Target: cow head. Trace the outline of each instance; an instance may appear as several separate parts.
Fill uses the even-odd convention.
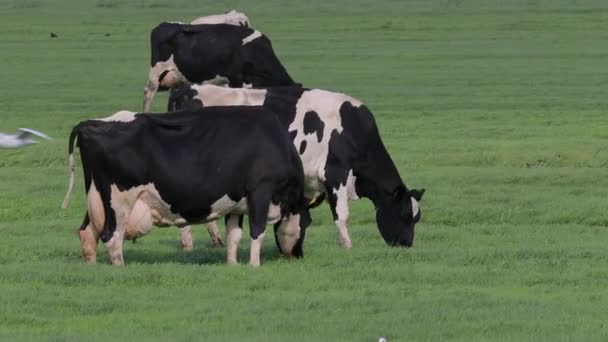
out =
[[[307,227],[311,224],[311,217],[307,208],[296,214],[291,214],[275,224],[274,229],[275,241],[281,253],[288,258],[294,257],[299,258],[303,257],[303,244]]]
[[[392,246],[397,246],[412,247],[414,240],[414,230],[415,224],[421,219],[421,212],[419,208],[419,203],[425,191],[424,189],[418,190],[415,189],[409,190],[403,186],[399,186],[393,193],[388,202],[378,207],[376,213],[376,219],[380,232],[386,243]]]

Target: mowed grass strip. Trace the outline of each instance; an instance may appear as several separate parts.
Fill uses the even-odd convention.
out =
[[[420,340],[503,341],[608,340],[607,252],[608,124],[604,114],[608,110],[605,31],[608,3],[598,0],[466,1],[313,1],[296,3],[271,1],[217,3],[209,1],[107,0],[12,0],[0,2],[0,56],[4,87],[0,95],[0,132],[31,126],[56,138],[21,150],[0,150],[0,340],[68,340],[375,341],[383,335],[390,341]],[[421,205],[423,215],[413,249],[387,248],[376,229],[373,206],[365,200],[350,204],[353,250],[341,250],[336,243],[337,235],[327,205],[314,210],[303,260],[282,260],[271,238],[266,241],[260,270],[245,266],[249,250],[246,238],[239,251],[241,266],[225,266],[225,250],[213,248],[202,226],[195,229],[195,251],[181,252],[177,229],[157,229],[134,244],[125,244],[126,267],[111,267],[101,246],[98,265],[83,265],[76,231],[85,212],[81,167],[77,166],[77,186],[68,210],[59,209],[67,184],[67,135],[79,120],[106,116],[122,109],[140,111],[149,64],[149,30],[162,20],[188,21],[200,15],[224,12],[234,7],[248,14],[254,26],[271,37],[275,51],[294,79],[308,86],[343,92],[363,100],[375,114],[384,141],[408,186],[428,189]],[[154,101],[155,112],[165,110],[167,94],[159,94]]]

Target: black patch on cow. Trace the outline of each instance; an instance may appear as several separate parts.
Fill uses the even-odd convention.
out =
[[[332,197],[336,197],[333,193],[333,189],[337,188],[341,185],[346,185],[348,174],[351,169],[356,173],[354,165],[359,154],[358,149],[361,143],[365,141],[365,136],[358,124],[357,120],[354,120],[357,115],[357,108],[352,106],[351,102],[344,102],[340,108],[341,124],[343,129],[341,133],[336,130],[332,131],[329,141],[327,162],[325,166],[326,184],[332,189],[329,189],[328,196],[331,204]]]
[[[277,116],[283,125],[287,128],[294,121],[295,117],[297,104],[301,98],[303,94],[307,89],[296,86],[290,86],[288,87],[272,87],[267,89],[267,91],[263,106],[271,110],[277,114]]]
[[[79,230],[85,230],[88,225],[89,225],[90,221],[89,217],[88,212],[86,212],[84,217],[83,222],[79,228]]]
[[[307,140],[303,140],[300,145],[299,150],[299,154],[302,155],[303,155],[306,149],[307,142],[305,141]]]
[[[318,142],[321,142],[323,137],[323,132],[325,124],[320,118],[317,112],[313,111],[309,111],[305,113],[303,121],[303,128],[304,134],[316,133]]]

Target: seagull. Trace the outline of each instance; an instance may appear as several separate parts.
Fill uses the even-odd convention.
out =
[[[38,141],[30,139],[30,136],[35,136],[43,138],[49,140],[54,140],[45,134],[31,129],[25,128],[19,128],[17,134],[12,135],[0,133],[0,148],[16,148],[32,144],[38,143]]]

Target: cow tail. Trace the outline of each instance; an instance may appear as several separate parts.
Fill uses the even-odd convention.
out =
[[[79,124],[73,128],[70,135],[69,139],[68,148],[68,168],[69,176],[68,185],[68,189],[63,201],[62,208],[66,209],[72,193],[74,185],[74,173],[75,169],[74,154],[74,142],[81,126],[81,124]]]

